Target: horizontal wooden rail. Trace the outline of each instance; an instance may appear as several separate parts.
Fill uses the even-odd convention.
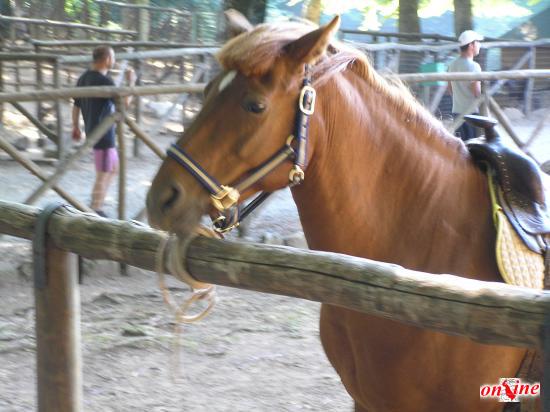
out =
[[[132,95],[137,96],[161,94],[200,93],[204,90],[205,83],[198,83],[196,84],[185,84],[154,86],[124,87],[102,86],[65,88],[18,92],[12,92],[0,93],[0,103],[15,101],[19,102],[32,101],[40,101],[62,99],[76,98],[97,97],[112,98],[128,96]]]
[[[20,53],[0,52],[0,61],[54,61],[58,59],[59,55],[51,53],[42,53],[38,54],[34,53]]]
[[[462,80],[478,80],[483,81],[492,80],[515,79],[528,79],[535,78],[550,79],[550,70],[538,69],[533,69],[531,70],[511,70],[505,71],[483,72],[478,73],[464,72],[442,73],[425,73],[403,74],[397,75],[398,78],[406,82],[443,81]]]
[[[167,48],[190,48],[213,47],[220,47],[216,44],[206,44],[178,42],[146,41],[111,41],[89,40],[43,40],[31,39],[29,42],[36,46],[45,48],[70,47],[96,46],[105,45],[116,47],[144,47]]]
[[[188,272],[199,281],[244,289],[295,297],[332,304],[425,328],[470,338],[484,343],[534,347],[541,345],[543,324],[550,310],[550,293],[498,283],[477,281],[450,275],[434,275],[405,269],[399,266],[333,253],[302,250],[285,247],[243,243],[205,238],[195,238],[189,243],[186,259]],[[57,211],[51,219],[48,228],[49,237],[58,247],[91,259],[108,259],[155,271],[157,250],[167,234],[132,222],[102,219],[90,214],[84,214],[68,207]],[[31,240],[39,208],[0,200],[0,232]]]
[[[219,49],[219,47],[206,47],[194,47],[163,50],[156,50],[122,53],[118,53],[116,57],[120,60],[134,60],[157,59],[166,59],[183,57],[193,55],[215,54]],[[69,56],[61,56],[59,59],[61,63],[88,63],[92,61],[92,56],[88,54],[87,55]]]
[[[21,102],[28,101],[36,101],[62,99],[66,99],[76,97],[120,97],[134,95],[174,94],[185,93],[199,93],[203,91],[205,84],[201,83],[195,84],[170,85],[154,86],[128,87],[89,87],[67,88],[20,92],[12,92],[0,93],[0,103],[15,101]],[[443,80],[489,80],[512,79],[543,78],[550,78],[550,70],[513,70],[511,71],[504,71],[473,73],[466,72],[462,73],[441,73],[407,74],[398,75],[397,77],[406,82],[417,82]]]
[[[431,39],[436,40],[457,41],[456,37],[445,36],[437,34],[425,33],[408,33],[390,32],[372,31],[368,31],[347,29],[343,29],[339,31],[345,35],[349,34],[354,35],[364,35],[382,37],[392,37],[406,39]]]
[[[125,3],[106,0],[96,0],[96,3],[100,4],[116,6],[123,8],[127,8],[145,10],[156,12],[165,12],[185,16],[191,16],[191,12],[186,10],[180,10],[172,8],[164,7],[149,6],[145,5],[129,4]]]
[[[0,14],[0,21],[18,23],[33,24],[56,27],[60,27],[93,31],[101,33],[106,33],[124,35],[129,35],[133,36],[137,35],[137,32],[128,30],[108,29],[96,26],[86,24],[76,23],[70,23],[61,21],[57,21],[44,19],[39,19],[16,17],[6,16]]]
[[[343,42],[351,45],[361,50],[370,51],[372,52],[386,50],[394,50],[418,52],[427,51],[436,52],[440,52],[459,49],[458,43],[422,43],[408,44],[392,42],[376,43],[364,43],[359,41],[344,39]],[[523,48],[527,50],[534,47],[550,47],[550,39],[542,39],[540,40],[526,42],[522,41],[500,41],[482,42],[482,47],[486,49],[497,48]]]

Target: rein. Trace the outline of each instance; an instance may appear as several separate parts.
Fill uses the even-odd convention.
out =
[[[309,118],[314,112],[316,96],[316,91],[311,85],[311,74],[310,67],[306,64],[304,68],[304,77],[299,97],[294,133],[287,138],[285,145],[266,161],[250,172],[248,176],[242,180],[233,187],[221,184],[180,147],[173,143],[166,154],[187,170],[210,194],[211,203],[218,212],[218,217],[213,219],[213,229],[220,233],[225,233],[240,225],[241,221],[270,196],[271,192],[262,192],[244,207],[238,205],[240,194],[247,189],[251,187],[270,173],[287,160],[292,159],[294,164],[289,174],[289,187],[302,183],[305,177],[304,169],[306,168],[309,124]],[[296,148],[292,147],[295,140]]]

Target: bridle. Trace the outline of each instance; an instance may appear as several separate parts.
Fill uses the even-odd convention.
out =
[[[309,118],[314,112],[316,92],[311,83],[311,68],[306,64],[304,68],[304,77],[299,97],[294,132],[287,139],[283,147],[267,160],[249,173],[247,177],[243,179],[233,187],[221,184],[195,161],[180,147],[173,143],[167,151],[168,156],[185,168],[210,194],[210,201],[219,214],[213,221],[214,230],[221,233],[227,232],[238,226],[240,222],[265,200],[273,192],[262,192],[244,207],[239,207],[238,203],[241,193],[255,184],[288,159],[292,159],[294,164],[289,174],[289,187],[299,185],[304,180],[307,157],[307,151]]]

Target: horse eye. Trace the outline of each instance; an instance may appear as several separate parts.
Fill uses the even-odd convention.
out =
[[[266,108],[265,104],[258,102],[254,101],[245,102],[243,106],[246,111],[257,114],[262,113],[265,109]]]

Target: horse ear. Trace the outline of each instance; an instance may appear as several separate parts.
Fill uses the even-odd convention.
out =
[[[224,13],[226,20],[228,32],[230,38],[235,37],[245,32],[251,31],[253,28],[253,26],[243,14],[238,11],[234,9],[227,9]]]
[[[324,54],[331,40],[333,35],[338,29],[340,25],[340,16],[335,16],[330,23],[315,30],[305,35],[289,44],[285,47],[285,51],[292,61],[301,64],[313,64]]]

